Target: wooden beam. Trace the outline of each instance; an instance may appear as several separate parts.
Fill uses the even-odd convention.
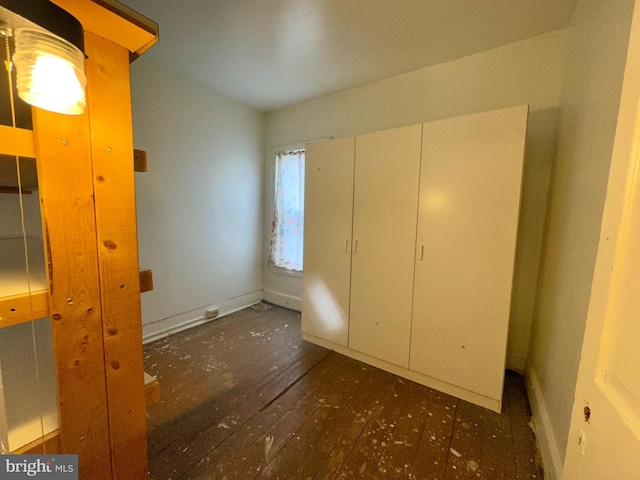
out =
[[[19,128],[14,129],[8,126],[0,125],[0,155],[5,155],[35,158],[34,135],[33,131]]]
[[[0,298],[0,328],[2,328],[37,319],[49,316],[49,308],[48,293],[45,289],[28,294],[23,294]]]
[[[67,116],[33,108],[33,116],[41,205],[41,212],[48,262],[49,294],[49,305],[58,390],[61,453],[79,454],[79,470],[83,478],[112,479],[107,403],[99,280],[93,185],[88,114]]]
[[[121,46],[130,51],[132,60],[141,55],[158,41],[158,25],[154,22],[121,3],[115,0],[52,0],[52,2],[63,8],[77,18],[81,23],[86,31],[93,33]]]
[[[153,279],[151,270],[145,270],[139,272],[140,289],[141,293],[153,290]]]
[[[127,50],[87,31],[85,44],[88,57],[86,70],[89,87],[87,96],[91,127],[91,144],[94,178],[95,212],[99,261],[99,270],[102,305],[106,376],[113,479],[148,479],[143,355],[135,195],[133,163],[133,143],[128,54]]]
[[[146,151],[134,149],[134,172],[148,172],[147,163],[147,155]]]

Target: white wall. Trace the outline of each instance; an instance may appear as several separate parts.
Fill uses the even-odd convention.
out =
[[[599,2],[595,0],[580,0],[567,34],[567,57],[561,107],[561,117],[556,158],[553,169],[539,287],[528,368],[529,391],[549,478],[559,478],[565,454],[584,329],[589,301],[614,136],[634,0],[621,0],[614,2]]]
[[[0,238],[18,238],[23,236],[22,228],[20,204],[20,198],[18,194],[14,194],[0,193]],[[42,238],[42,230],[38,190],[33,190],[31,194],[25,194],[22,196],[24,212],[26,234],[33,237]]]
[[[273,186],[273,162],[271,148],[276,145],[287,145],[330,136],[339,137],[529,103],[530,109],[522,212],[519,235],[513,310],[510,329],[508,367],[524,370],[528,348],[548,185],[560,99],[565,47],[564,33],[559,31],[382,81],[305,102],[267,114],[265,189],[265,253],[268,245]],[[265,270],[265,297],[273,301],[284,300],[290,307],[301,294],[301,279],[279,275]]]
[[[58,420],[57,391],[50,323],[47,318],[0,329],[0,377],[4,388],[5,412],[0,411],[0,417],[5,415],[8,429],[8,451],[14,450],[31,442],[52,431],[58,428]]]
[[[48,319],[40,319],[32,323],[26,323],[0,329],[0,386],[4,386],[4,399],[0,399],[0,427],[6,422],[8,444],[4,446],[10,451],[37,439],[42,433],[42,427],[47,434],[58,427],[56,389],[51,333]],[[32,190],[32,194],[23,194],[22,199],[26,235],[37,239],[29,242],[29,258],[32,275],[34,261],[43,266],[44,258],[44,247],[42,241],[42,230],[38,190]],[[0,194],[0,238],[23,238],[20,202],[20,197],[16,194]],[[34,340],[37,348],[37,355],[33,351]],[[24,257],[20,248],[20,255],[24,263]],[[0,431],[0,441],[4,435]],[[36,357],[38,373],[36,373]],[[4,251],[0,255],[8,253]]]
[[[260,301],[262,293],[262,199],[264,115],[200,85],[179,74],[169,71],[143,57],[131,65],[131,76],[135,147],[147,151],[149,172],[136,174],[136,192],[140,266],[153,271],[154,290],[142,294],[143,335],[148,339],[193,321],[201,321],[207,306],[219,306],[221,314]]]

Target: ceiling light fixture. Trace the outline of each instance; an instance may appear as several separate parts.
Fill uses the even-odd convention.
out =
[[[83,29],[77,19],[64,10],[47,0],[0,0],[0,19],[10,28],[4,27],[3,36],[9,36],[11,26],[15,37],[15,51],[12,59],[16,68],[18,96],[26,102],[36,107],[59,113],[75,115],[83,114],[86,103],[85,88],[87,83],[84,68],[84,51]]]

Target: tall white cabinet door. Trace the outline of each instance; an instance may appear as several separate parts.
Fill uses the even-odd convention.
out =
[[[502,398],[512,283],[522,176],[527,110],[525,106],[423,124],[423,140],[413,317],[411,339],[411,369],[498,401]]]
[[[408,367],[409,352],[413,275],[420,162],[421,124],[408,127],[363,135],[356,137],[356,159],[355,163],[352,277],[349,339],[349,347],[355,350],[403,367]]]
[[[305,152],[305,211],[302,331],[344,346],[348,345],[348,327],[350,286],[354,156],[355,141],[354,136],[332,140],[307,144]]]

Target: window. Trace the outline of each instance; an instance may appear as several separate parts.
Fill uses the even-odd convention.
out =
[[[302,271],[303,265],[304,198],[305,153],[304,149],[282,152],[276,154],[275,174],[275,198],[269,261],[269,265],[296,271]]]

